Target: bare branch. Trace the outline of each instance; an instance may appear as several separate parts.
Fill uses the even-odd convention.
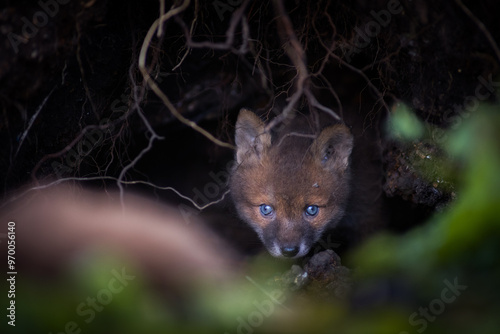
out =
[[[71,150],[83,137],[86,133],[94,129],[98,129],[103,130],[113,127],[118,123],[124,120],[127,117],[124,115],[115,121],[102,125],[91,125],[87,126],[67,145],[61,150],[57,152],[45,155],[44,157],[40,159],[33,169],[31,173],[31,177],[34,182],[38,183],[36,175],[37,172],[44,162],[52,158],[60,157]]]
[[[189,32],[186,25],[181,19],[177,19],[178,24],[183,28],[186,41],[188,48],[209,48],[215,50],[230,50],[237,54],[245,54],[248,49],[248,45],[249,29],[246,20],[243,16],[244,11],[250,0],[245,0],[243,4],[233,13],[228,29],[226,32],[226,41],[223,43],[215,43],[206,41],[202,42],[193,42],[191,32]],[[236,27],[240,21],[242,26],[243,38],[242,44],[238,50],[233,47],[234,40],[235,36]]]
[[[366,82],[369,88],[377,95],[378,99],[378,100],[387,111],[390,111],[389,107],[385,101],[384,98],[384,94],[382,94],[366,75],[363,71],[350,64],[335,54],[329,49],[328,48],[328,52],[330,56],[336,60],[341,64],[347,67],[354,72],[361,76]]]
[[[15,196],[10,197],[9,199],[0,204],[0,209],[24,197],[30,193],[39,190],[50,188],[66,182],[75,181],[81,182],[82,181],[90,181],[107,180],[114,181],[120,184],[125,185],[143,184],[159,190],[165,190],[174,192],[178,196],[190,202],[196,208],[201,211],[209,207],[222,201],[230,192],[230,190],[228,190],[222,194],[221,198],[206,204],[200,207],[194,200],[187,196],[181,193],[172,187],[167,187],[159,186],[149,182],[140,180],[129,181],[123,180],[110,176],[96,176],[94,177],[71,177],[58,179],[52,182],[42,185],[38,185],[30,188]]]
[[[160,0],[160,7],[159,11],[160,13],[160,17],[163,17],[165,12],[165,0]],[[158,28],[157,32],[157,36],[158,38],[162,36],[163,32],[163,21],[161,21]]]
[[[199,1],[197,0],[195,0],[195,15],[193,20],[191,23],[189,34],[192,35],[193,32],[198,18],[199,6]],[[186,46],[186,50],[184,54],[181,58],[177,65],[175,65],[172,69],[172,71],[174,71],[181,66],[185,59],[189,53],[191,49],[189,46]]]
[[[496,42],[489,31],[483,23],[471,12],[469,8],[464,5],[461,0],[454,0],[457,4],[466,14],[478,27],[483,33],[487,39],[491,46],[498,60],[500,61],[500,50]]]
[[[200,127],[194,122],[185,118],[185,117],[181,115],[168,98],[159,87],[150,75],[146,67],[146,58],[147,52],[154,34],[160,23],[166,21],[173,16],[185,10],[189,4],[191,0],[185,0],[181,5],[170,10],[160,18],[154,21],[144,39],[139,56],[139,68],[145,80],[149,86],[162,101],[164,104],[179,121],[197,131],[216,144],[223,147],[234,149],[234,146],[228,143],[222,141],[216,138],[206,130]]]
[[[308,134],[296,132],[290,132],[283,136],[277,145],[278,146],[280,146],[285,139],[292,136],[305,138],[316,139],[317,135],[313,134]]]
[[[281,113],[267,124],[265,128],[266,133],[274,127],[289,117],[300,98],[305,95],[311,105],[321,110],[326,112],[338,120],[341,118],[332,110],[320,104],[316,99],[310,90],[309,75],[306,63],[306,59],[304,50],[294,31],[291,21],[285,10],[284,5],[282,0],[274,0],[273,3],[278,16],[277,20],[280,36],[284,44],[283,48],[295,67],[297,72],[296,83],[296,90],[288,100],[288,103]]]

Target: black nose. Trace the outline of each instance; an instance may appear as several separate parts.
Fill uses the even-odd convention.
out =
[[[298,254],[299,250],[299,247],[294,247],[284,246],[286,247],[281,247],[281,252],[283,256],[288,257],[293,257]]]

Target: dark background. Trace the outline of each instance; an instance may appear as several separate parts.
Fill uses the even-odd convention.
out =
[[[198,201],[195,188],[203,193],[205,185],[213,181],[209,173],[223,171],[233,156],[233,150],[216,145],[200,134],[177,121],[157,96],[147,86],[138,68],[138,57],[146,32],[159,15],[159,3],[155,1],[69,1],[66,5],[49,1],[55,14],[44,23],[36,13],[45,10],[35,1],[3,1],[0,16],[1,41],[0,46],[0,183],[4,199],[20,187],[29,184],[42,184],[71,177],[96,179],[80,182],[86,186],[115,189],[116,181],[99,177],[117,177],[147,147],[150,136],[147,124],[163,139],[154,141],[152,146],[124,175],[123,180],[142,180],[158,186],[169,186]],[[371,12],[387,11],[388,1],[286,1],[285,5],[298,39],[304,49],[312,89],[323,104],[350,120],[351,127],[379,133],[378,142],[384,155],[385,183],[383,188],[390,227],[402,232],[423,220],[454,196],[449,188],[441,188],[413,173],[404,172],[408,156],[416,152],[396,147],[384,136],[382,123],[394,102],[405,102],[424,122],[443,128],[452,127],[464,112],[465,97],[475,95],[479,76],[496,78],[499,70],[498,37],[500,4],[496,1],[401,1],[402,12],[390,16],[390,21],[365,42],[358,32],[376,21]],[[153,39],[148,51],[147,64],[150,73],[179,112],[225,142],[233,143],[234,122],[240,108],[247,107],[268,118],[280,113],[296,86],[296,71],[286,52],[273,5],[267,2],[246,1],[243,16],[248,24],[250,43],[246,52],[238,52],[244,40],[242,25],[237,23],[231,47],[221,50],[211,46],[190,49],[185,58],[186,42],[183,28],[192,29],[192,39],[197,42],[223,43],[233,15],[241,2],[208,1],[190,5],[183,13],[165,22],[163,37]],[[187,203],[171,192],[144,185],[123,185],[128,188],[175,203]],[[13,46],[12,33],[23,39],[23,31],[32,35]],[[33,34],[26,22],[40,25]],[[304,98],[297,105],[298,110],[308,104]],[[88,133],[99,133],[92,143]],[[81,148],[84,141],[92,145]]]

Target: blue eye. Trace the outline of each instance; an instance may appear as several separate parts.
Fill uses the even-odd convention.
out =
[[[317,215],[319,211],[319,210],[318,206],[314,205],[311,205],[307,207],[305,211],[306,215],[310,216],[312,217]]]
[[[263,205],[260,205],[260,211],[263,216],[268,216],[272,214],[273,212],[273,208],[269,205],[265,204],[261,204]]]

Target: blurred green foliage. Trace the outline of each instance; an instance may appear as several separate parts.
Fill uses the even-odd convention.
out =
[[[271,291],[264,283],[267,273],[279,270],[276,262],[257,259],[247,274],[252,280],[242,278],[230,285],[225,284],[205,286],[193,290],[191,296],[181,300],[169,299],[150,290],[133,267],[118,260],[96,259],[74,270],[62,280],[42,282],[20,275],[18,285],[16,327],[1,332],[19,333],[307,333],[498,333],[500,326],[500,293],[496,286],[500,279],[500,106],[484,106],[457,128],[448,130],[446,140],[434,143],[445,153],[446,159],[434,159],[432,163],[447,166],[434,166],[442,173],[455,172],[457,198],[454,202],[423,225],[403,235],[380,234],[351,254],[356,274],[356,285],[352,298],[345,300],[318,301],[300,294],[281,291]],[[77,311],[78,305],[100,292],[113,276],[111,269],[125,267],[137,276],[88,322]],[[424,126],[406,107],[395,114],[390,126],[396,138],[412,141],[421,140],[425,134]],[[71,332],[64,329],[71,320],[79,326]],[[459,286],[453,294],[449,284]]]
[[[447,131],[446,140],[437,143],[451,159],[437,161],[448,166],[436,166],[441,170],[452,170],[454,165],[457,173],[457,199],[443,212],[437,214],[424,225],[411,231],[404,236],[381,235],[373,239],[352,255],[363,271],[364,279],[386,279],[392,277],[409,285],[409,289],[418,305],[412,312],[418,311],[418,307],[426,307],[435,299],[440,297],[445,285],[444,280],[452,281],[456,279],[462,285],[466,285],[467,289],[450,304],[427,325],[426,332],[483,333],[497,333],[500,328],[500,320],[498,316],[500,309],[500,294],[495,284],[500,281],[500,242],[500,134],[500,120],[499,105],[483,106],[457,129]],[[407,332],[419,332],[424,326],[411,326]],[[402,306],[409,306],[408,299]]]
[[[419,121],[417,117],[406,105],[402,104],[395,105],[395,107],[387,123],[387,130],[391,137],[396,139],[403,140],[411,140],[420,139],[424,133],[425,129],[424,125]]]

